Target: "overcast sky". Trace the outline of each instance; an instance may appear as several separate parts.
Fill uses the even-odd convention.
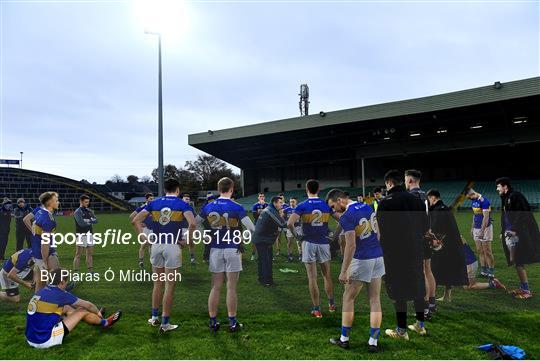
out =
[[[430,95],[539,75],[539,2],[402,2],[323,2],[195,2],[187,3],[184,15],[178,14],[178,23],[186,24],[182,34],[163,38],[165,162],[181,166],[199,153],[187,144],[187,134],[298,116],[298,86],[306,81],[310,86],[311,112],[328,111]],[[20,150],[24,152],[24,167],[78,179],[103,182],[113,175],[148,175],[157,164],[157,40],[144,33],[144,27],[131,1],[109,2],[31,2],[1,0],[1,48],[2,132],[0,139],[0,158],[18,158]]]

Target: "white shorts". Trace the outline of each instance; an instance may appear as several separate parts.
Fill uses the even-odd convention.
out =
[[[151,246],[150,257],[150,261],[153,267],[159,268],[163,268],[174,269],[181,267],[182,263],[181,252],[181,247],[177,244],[162,244],[156,243]]]
[[[478,261],[476,261],[471,264],[467,265],[468,280],[469,279],[475,279],[476,277],[477,272],[478,268]]]
[[[45,342],[40,344],[36,344],[27,340],[28,344],[33,347],[36,348],[50,348],[50,347],[62,344],[65,332],[64,329],[64,325],[61,320],[60,322],[56,324],[53,328],[51,332],[51,337]]]
[[[143,234],[146,234],[144,235],[149,236],[152,232],[152,230],[146,227],[143,227]]]
[[[486,228],[482,239],[480,233],[481,229],[479,228],[473,228],[473,239],[476,241],[485,242],[489,242],[493,241],[493,225],[490,225],[490,226]]]
[[[296,226],[298,227],[295,227],[296,234],[300,236],[302,235],[302,227],[300,226]],[[286,232],[286,237],[289,238],[293,238],[294,236],[292,232],[287,227]]]
[[[19,285],[15,282],[8,278],[8,274],[4,269],[0,269],[0,290],[12,290],[17,289]],[[11,291],[7,293],[9,294],[8,295],[12,292]]]
[[[354,258],[352,260],[348,270],[349,279],[354,281],[371,282],[372,279],[381,278],[385,273],[385,268],[384,264],[383,257],[377,257],[379,258],[367,259],[362,259],[362,260]]]
[[[88,247],[94,247],[93,236],[92,234],[79,234],[76,236],[78,236],[76,244],[79,247],[87,248]]]
[[[235,248],[210,248],[209,265],[209,271],[212,273],[234,272],[238,272],[242,271],[242,254]]]
[[[322,244],[312,243],[308,241],[303,242],[302,262],[307,263],[311,263],[315,262],[322,263],[327,262],[331,260],[330,245],[328,244]]]

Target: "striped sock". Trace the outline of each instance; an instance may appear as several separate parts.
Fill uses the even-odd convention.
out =
[[[348,341],[349,339],[350,332],[352,328],[353,327],[342,326],[342,329],[340,339],[343,342]]]
[[[524,283],[520,283],[520,288],[523,290],[529,291],[530,289],[529,290],[529,286],[528,282],[522,282]]]
[[[159,311],[159,309],[157,308],[152,308],[152,320],[154,320],[158,319]]]
[[[380,328],[375,328],[371,327],[370,330],[370,337],[368,343],[370,345],[372,345],[377,346],[379,335],[380,337]]]
[[[236,316],[230,316],[228,317],[230,326],[232,326],[236,325],[237,321]]]
[[[162,316],[162,323],[160,324],[165,325],[169,324],[169,316]]]

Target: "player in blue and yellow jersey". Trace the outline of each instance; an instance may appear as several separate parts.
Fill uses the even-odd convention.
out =
[[[494,277],[494,258],[492,249],[493,233],[493,227],[491,215],[491,205],[489,200],[484,196],[480,194],[473,189],[470,189],[466,197],[472,201],[471,205],[473,213],[473,218],[471,231],[479,256],[481,270],[480,275],[483,277]]]
[[[338,189],[332,189],[326,197],[327,204],[336,212],[342,214],[339,220],[346,241],[341,270],[339,277],[339,282],[345,285],[343,297],[342,322],[342,332],[340,337],[329,339],[332,344],[345,348],[349,348],[349,336],[354,319],[354,301],[365,283],[367,287],[370,309],[370,337],[368,341],[368,351],[373,352],[378,352],[378,341],[382,319],[382,312],[380,300],[380,293],[382,278],[385,272],[382,250],[378,239],[375,213],[371,207],[363,203],[354,202],[342,191]]]
[[[19,290],[19,285],[22,285],[32,291],[34,286],[33,282],[26,281],[25,279],[29,274],[33,267],[34,261],[32,250],[29,248],[18,251],[5,261],[1,270],[0,271],[0,300],[4,300],[16,303],[20,301]]]
[[[306,190],[308,199],[298,205],[288,219],[287,225],[296,238],[302,240],[302,260],[305,264],[307,272],[312,305],[311,316],[318,318],[322,318],[317,280],[317,264],[319,262],[324,281],[325,290],[328,298],[329,311],[334,313],[335,309],[330,263],[331,256],[328,236],[329,232],[328,223],[330,216],[338,219],[326,202],[318,197],[319,187],[319,181],[311,179],[306,182]],[[302,227],[302,237],[296,234],[295,224],[300,220]]]
[[[294,260],[292,250],[292,243],[295,242],[295,237],[291,230],[287,228],[286,233],[287,242],[288,258],[288,262],[292,262]],[[292,197],[289,201],[289,205],[283,208],[283,212],[286,220],[293,214],[297,206],[298,202],[296,198]],[[294,224],[296,232],[300,237],[302,234],[302,229],[300,219]],[[300,241],[296,241],[299,254],[298,260],[301,261],[302,255],[302,249]]]
[[[478,268],[478,261],[476,256],[471,248],[467,243],[466,239],[461,235],[465,257],[465,262],[467,267],[468,279],[469,285],[462,287],[467,290],[500,289],[506,291],[506,287],[501,281],[496,278],[489,278],[487,282],[476,282],[476,276]],[[446,286],[444,296],[438,299],[438,301],[442,301],[451,302],[451,296],[452,288]]]
[[[208,308],[210,320],[209,324],[210,330],[217,331],[220,325],[217,319],[221,287],[227,278],[227,307],[229,322],[229,332],[241,331],[243,325],[237,321],[237,286],[240,271],[242,271],[242,246],[244,235],[242,231],[242,225],[252,233],[255,227],[242,206],[230,199],[234,192],[234,182],[230,178],[224,177],[218,181],[217,186],[221,196],[214,201],[204,206],[197,217],[197,224],[201,227],[206,222],[211,228],[204,231],[203,236],[205,243],[210,242],[209,270],[212,274],[212,285],[208,300]]]
[[[36,292],[44,285],[41,279],[41,270],[49,270],[59,268],[59,261],[56,252],[56,246],[53,241],[53,236],[56,231],[56,220],[53,213],[59,208],[59,201],[57,192],[45,192],[39,196],[42,207],[35,214],[35,220],[33,224],[32,250],[35,261],[34,279],[36,286]]]
[[[192,265],[196,265],[195,250],[195,244],[192,242],[187,242],[188,247],[189,251],[190,264]],[[182,225],[183,230],[184,240],[187,241],[187,237],[188,223],[186,219],[183,220]],[[182,200],[188,204],[192,205],[191,198],[191,197],[189,193],[186,193],[182,194]]]
[[[147,205],[155,199],[152,193],[146,193],[145,196],[146,202],[142,205],[136,208],[136,210],[131,213],[129,217],[131,222],[132,222],[136,215],[146,208]],[[141,243],[138,254],[139,263],[139,267],[144,270],[144,257],[145,251],[149,246],[148,242],[143,242],[145,243]],[[149,213],[147,217],[143,222],[143,233],[148,236],[152,232],[151,228],[152,222],[152,217]]]
[[[152,317],[147,321],[151,326],[159,326],[159,305],[163,304],[162,318],[159,330],[163,333],[176,329],[178,325],[170,324],[169,322],[173,299],[177,270],[181,265],[181,246],[186,245],[182,238],[182,223],[185,217],[188,223],[188,233],[187,237],[191,238],[196,225],[193,210],[190,205],[186,203],[178,197],[180,193],[180,183],[174,179],[168,179],[163,183],[166,195],[155,199],[136,215],[132,222],[136,228],[140,238],[147,241],[151,244],[151,254],[150,259],[154,273],[159,274],[158,278],[154,283],[152,297]],[[147,222],[148,215],[152,215],[152,233],[147,236],[144,232],[142,222]],[[164,285],[163,297],[161,291]]]
[[[67,270],[55,269],[49,273],[50,283],[36,293],[32,298],[29,303],[27,311],[26,332],[26,338],[29,345],[36,348],[47,348],[62,344],[63,340],[77,325],[81,321],[93,325],[100,326],[104,329],[108,329],[121,318],[121,310],[117,311],[107,318],[103,318],[100,310],[91,302],[78,298],[65,290],[67,285],[66,280],[69,273]]]

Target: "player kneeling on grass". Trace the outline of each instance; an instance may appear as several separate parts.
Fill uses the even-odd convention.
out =
[[[33,254],[31,249],[24,249],[17,252],[4,262],[4,264],[0,272],[0,300],[4,300],[15,303],[20,302],[19,289],[19,285],[22,285],[30,290],[34,289],[34,283],[25,280],[31,271],[34,265],[34,261]]]
[[[37,348],[48,348],[53,346],[62,344],[64,339],[77,325],[81,321],[93,325],[100,326],[104,329],[109,328],[120,319],[122,312],[118,310],[107,318],[103,318],[100,310],[91,302],[78,298],[65,290],[67,285],[68,271],[58,268],[49,273],[49,279],[50,283],[36,293],[29,302],[27,313],[26,332],[27,343],[31,346]]]
[[[476,282],[476,274],[479,266],[477,258],[473,251],[467,243],[466,239],[462,235],[461,239],[462,239],[465,256],[465,261],[467,266],[468,280],[468,285],[463,287],[464,289],[469,290],[497,289],[499,289],[506,291],[506,286],[496,278],[490,277],[487,282]],[[451,302],[451,295],[452,287],[446,287],[444,296],[437,300]]]
[[[354,303],[364,283],[367,285],[370,308],[370,337],[368,341],[368,352],[378,352],[378,341],[382,319],[382,312],[380,300],[381,279],[385,272],[382,250],[377,235],[375,214],[370,206],[350,200],[342,190],[334,189],[327,194],[326,203],[337,213],[342,213],[339,223],[343,230],[346,241],[339,282],[346,285],[343,297],[342,322],[342,332],[340,337],[330,339],[330,343],[345,348],[349,348],[349,334],[351,330],[354,318]]]

